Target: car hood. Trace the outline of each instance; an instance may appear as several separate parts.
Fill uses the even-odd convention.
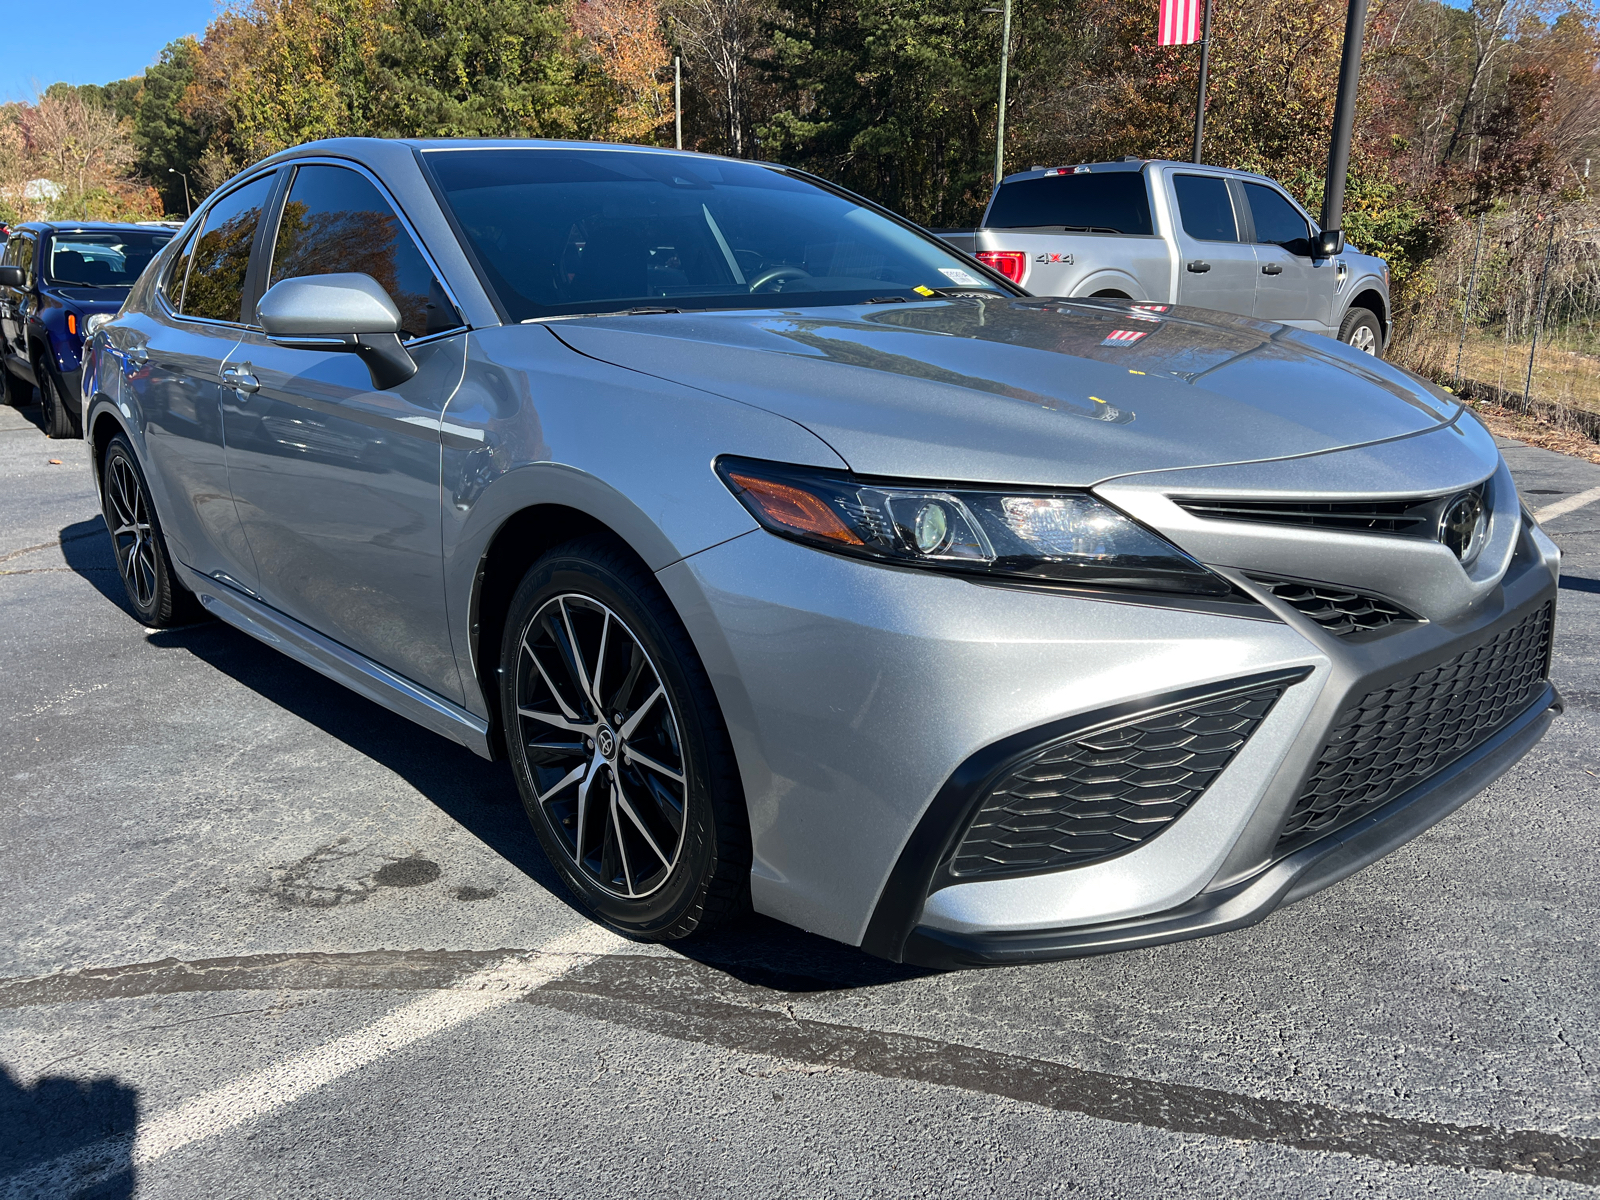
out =
[[[971,296],[908,304],[813,309],[606,316],[548,322],[547,327],[574,350],[591,357],[768,409],[810,428],[859,473],[961,481],[1083,486],[1120,474],[1308,455],[1412,435],[1454,421],[1461,408],[1454,399],[1401,370],[1323,337],[1268,323],[1192,309],[1137,310],[1127,303]]]
[[[63,285],[52,285],[50,290],[57,296],[70,302],[76,310],[95,312],[115,312],[119,310],[128,296],[130,289],[125,287],[103,288],[74,287]]]

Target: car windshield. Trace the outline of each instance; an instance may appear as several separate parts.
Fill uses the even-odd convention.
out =
[[[155,255],[173,236],[170,231],[107,231],[56,234],[52,239],[47,256],[47,280],[57,285],[87,287],[130,287]]]
[[[487,149],[428,151],[426,158],[451,210],[504,308],[515,321],[554,315],[657,309],[759,308],[858,304],[874,300],[918,300],[948,289],[1005,290],[935,241],[843,196],[778,170],[753,164],[649,152],[545,148]]]

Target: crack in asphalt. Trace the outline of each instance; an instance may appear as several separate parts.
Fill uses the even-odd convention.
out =
[[[675,957],[625,953],[605,955],[522,996],[522,1002],[695,1044],[894,1080],[957,1088],[1113,1122],[1237,1140],[1274,1143],[1305,1151],[1346,1154],[1401,1164],[1533,1175],[1587,1184],[1600,1184],[1600,1140],[1544,1131],[1430,1121],[1303,1101],[1259,1097],[1161,1080],[1134,1078],[919,1036],[827,1022],[795,1014],[794,1001],[852,986],[816,976],[756,971],[758,975],[795,987],[794,992],[742,981],[716,965]],[[527,950],[495,949],[284,953],[86,969],[32,978],[0,980],[0,1008],[230,990],[429,990],[449,987],[464,975]]]

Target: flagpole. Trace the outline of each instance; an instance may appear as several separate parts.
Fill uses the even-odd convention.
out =
[[[1209,54],[1209,45],[1212,16],[1212,0],[1205,0],[1205,7],[1201,46],[1200,68],[1194,129],[1193,163],[1198,164],[1202,163],[1202,147],[1208,80]]]

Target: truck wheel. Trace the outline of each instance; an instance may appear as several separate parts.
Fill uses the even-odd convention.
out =
[[[1381,326],[1375,314],[1364,308],[1352,308],[1346,313],[1339,330],[1338,339],[1358,350],[1376,357],[1381,357],[1383,338]]]

